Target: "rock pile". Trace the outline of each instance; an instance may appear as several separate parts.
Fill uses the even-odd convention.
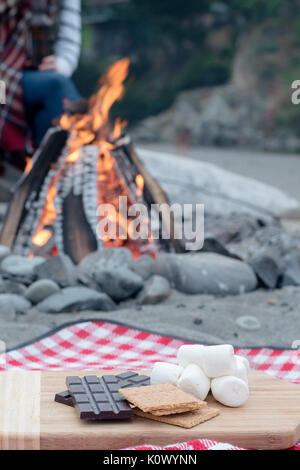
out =
[[[182,255],[172,254],[162,254],[155,260],[146,254],[135,260],[130,251],[124,248],[111,248],[98,250],[84,258],[78,266],[74,265],[69,257],[63,254],[47,259],[39,258],[27,258],[15,255],[0,247],[0,252],[3,256],[0,266],[0,312],[9,307],[15,313],[22,313],[34,306],[42,312],[55,313],[87,310],[108,311],[117,309],[120,303],[129,299],[134,299],[137,305],[155,304],[168,298],[172,287],[186,294],[208,294],[219,295],[238,294],[256,289],[257,281],[253,269],[245,262],[214,253],[198,253]]]
[[[6,247],[0,246],[0,315],[9,318],[34,308],[47,313],[76,312],[85,310],[110,311],[122,308],[129,301],[136,306],[156,304],[168,299],[173,288],[184,294],[193,295],[200,294],[218,296],[238,295],[260,288],[272,289],[300,285],[300,234],[287,232],[276,217],[272,217],[267,221],[250,214],[233,214],[222,216],[215,214],[207,215],[205,222],[205,240],[203,249],[198,252],[190,252],[185,254],[161,253],[156,260],[145,254],[135,260],[131,252],[125,248],[103,248],[86,256],[76,267],[67,255],[63,254],[46,259],[40,257],[28,258],[11,253]],[[248,329],[256,327],[247,318],[243,320]]]

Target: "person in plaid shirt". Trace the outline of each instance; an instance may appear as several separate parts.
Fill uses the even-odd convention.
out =
[[[2,152],[10,152],[19,155],[31,154],[40,143],[46,131],[51,125],[52,120],[60,115],[63,110],[63,99],[74,101],[80,98],[79,94],[70,78],[78,64],[81,46],[81,0],[1,0],[0,5],[0,79],[6,83],[6,104],[2,104],[0,110],[0,148]],[[51,44],[51,35],[57,23],[56,41]]]

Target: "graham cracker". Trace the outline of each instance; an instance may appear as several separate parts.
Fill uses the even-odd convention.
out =
[[[158,416],[181,413],[193,410],[197,410],[206,407],[206,402],[199,400],[190,394],[183,391],[174,385],[170,384],[160,384],[158,385],[153,385],[140,387],[126,388],[120,389],[119,393],[126,398],[129,402],[145,412],[150,412]]]
[[[141,410],[137,408],[134,408],[133,411],[135,415],[160,422],[182,427],[188,429],[200,424],[213,418],[219,415],[220,411],[217,409],[207,407],[200,410],[191,411],[179,414],[170,415],[166,416],[156,416],[151,413],[146,413]]]
[[[152,414],[156,416],[163,416],[167,415],[174,414],[184,413],[188,411],[197,410],[205,408],[207,405],[206,401],[205,403],[204,401],[203,404],[200,408],[198,404],[192,405],[189,406],[187,410],[187,406],[181,407],[172,408],[172,410],[168,411],[164,409],[159,409],[151,411],[151,415]]]

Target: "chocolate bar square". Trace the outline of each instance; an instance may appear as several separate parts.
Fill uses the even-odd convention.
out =
[[[69,391],[67,389],[67,391],[56,393],[55,397],[55,401],[62,404],[73,407],[74,406],[73,402],[73,398]]]
[[[118,379],[114,376],[106,375],[99,378],[96,376],[87,376],[82,378],[70,376],[65,380],[69,391],[73,398],[74,404],[81,419],[98,420],[105,420],[128,419],[133,416],[132,410],[127,401],[122,396],[115,398],[113,393],[118,391],[119,387]],[[79,378],[81,384],[77,383]]]

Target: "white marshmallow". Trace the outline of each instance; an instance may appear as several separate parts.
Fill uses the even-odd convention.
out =
[[[201,368],[201,352],[205,346],[201,345],[183,345],[178,349],[177,356],[177,360],[180,366],[185,367],[190,364],[193,363],[199,365]]]
[[[207,377],[212,378],[221,377],[227,375],[235,375],[236,367],[236,363],[234,357],[234,350],[232,346],[224,344],[226,345],[206,346],[201,351],[201,362],[200,366]]]
[[[235,359],[236,370],[234,374],[234,375],[242,380],[247,384],[248,384],[248,370],[246,365],[241,356],[237,356],[237,354],[234,359]]]
[[[213,395],[215,399],[224,405],[232,407],[237,407],[243,405],[247,400],[249,396],[249,389],[247,385],[244,381],[239,378],[232,376],[225,376],[216,378],[211,381],[211,390]]]
[[[166,383],[170,383],[176,385],[179,378],[183,370],[182,367],[174,364],[162,362],[155,363],[151,372],[150,381],[151,385],[156,385]]]
[[[235,357],[239,359],[239,360],[243,362],[247,370],[248,373],[250,370],[250,365],[248,359],[246,357],[238,355],[235,355]]]
[[[194,364],[189,364],[183,371],[177,383],[178,387],[184,391],[193,395],[201,400],[205,400],[210,389],[210,381],[198,365]]]

